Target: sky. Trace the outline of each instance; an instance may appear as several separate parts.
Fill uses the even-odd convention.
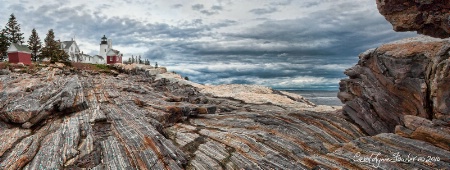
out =
[[[152,1],[136,0],[110,0],[106,1],[68,0],[63,1],[45,0],[0,0],[0,27],[6,25],[10,14],[14,12],[26,40],[34,27],[43,41],[49,29],[53,29],[58,40],[65,41],[74,38],[82,52],[93,55],[98,54],[100,39],[103,35],[112,40],[113,48],[121,51],[125,58],[139,55],[144,59],[149,59],[152,65],[156,63],[189,78],[192,81],[203,84],[256,84],[281,89],[310,89],[337,90],[339,81],[346,77],[342,72],[357,63],[359,54],[369,49],[394,40],[415,36],[415,33],[398,33],[393,31],[391,25],[379,14],[374,0],[248,0],[244,1],[230,0],[156,0]]]

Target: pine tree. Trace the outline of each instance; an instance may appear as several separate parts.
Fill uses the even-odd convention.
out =
[[[8,40],[6,36],[6,34],[4,30],[1,30],[0,33],[0,61],[2,61],[6,58],[7,54],[7,50],[9,46]]]
[[[53,29],[49,29],[47,35],[44,40],[45,46],[42,50],[41,58],[50,58],[50,62],[53,63],[59,61],[59,54],[58,42],[55,41],[55,34],[53,31]]]
[[[8,22],[6,25],[5,29],[7,38],[8,38],[8,43],[16,43],[20,44],[24,43],[23,39],[24,41],[23,33],[20,32],[20,24],[18,24],[18,23],[14,15],[15,14],[11,14]]]
[[[64,64],[69,66],[71,65],[70,56],[64,51],[65,50],[59,49],[57,51],[57,56],[58,60],[56,61],[64,63]]]
[[[32,59],[33,61],[37,61],[38,57],[37,55],[38,53],[41,49],[41,41],[35,29],[33,28],[31,36],[29,38],[28,42],[28,46],[32,53]]]

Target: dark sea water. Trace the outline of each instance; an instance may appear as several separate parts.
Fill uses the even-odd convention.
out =
[[[343,105],[339,99],[338,100],[337,95],[338,91],[332,91],[308,90],[282,90],[288,92],[298,94],[304,97],[310,101],[318,105],[326,105],[337,106],[341,106]]]

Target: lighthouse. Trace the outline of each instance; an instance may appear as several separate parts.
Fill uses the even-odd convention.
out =
[[[119,51],[112,48],[112,43],[111,39],[107,39],[105,35],[101,38],[101,40],[99,53],[98,57],[102,59],[101,60],[104,61],[103,59],[106,59],[105,63],[107,64],[111,64],[122,63],[122,60],[123,54]]]
[[[108,40],[105,35],[101,38],[101,39],[100,47],[99,56],[103,56],[101,57],[106,58],[106,53],[111,49],[110,45],[111,47],[111,42],[109,41]]]

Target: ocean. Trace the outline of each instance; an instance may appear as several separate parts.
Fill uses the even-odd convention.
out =
[[[318,105],[326,105],[337,106],[341,106],[343,105],[339,99],[338,100],[337,95],[338,91],[331,91],[311,90],[282,90],[288,92],[298,94],[304,97],[310,101]]]

